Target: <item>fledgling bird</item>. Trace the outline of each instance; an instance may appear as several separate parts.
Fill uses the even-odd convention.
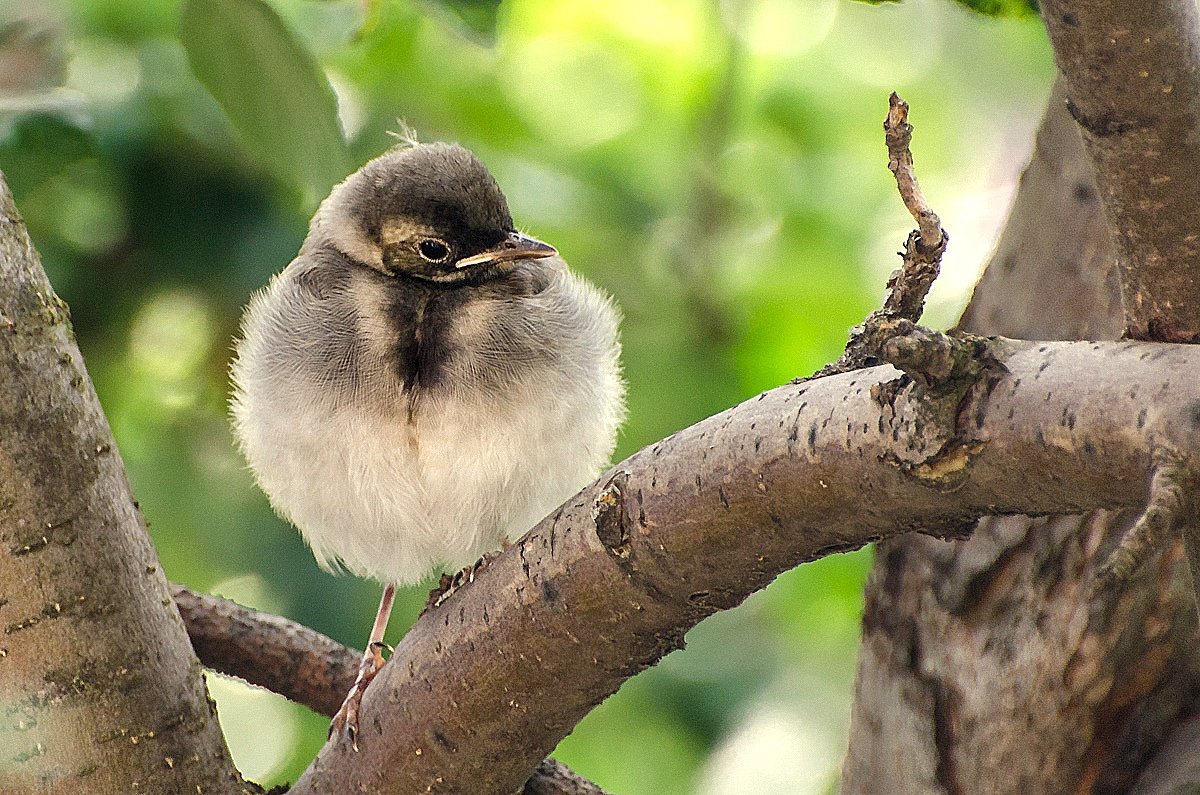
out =
[[[322,567],[346,569],[386,585],[357,681],[331,726],[356,738],[359,698],[383,662],[381,648],[395,586],[414,583],[440,565],[459,570],[523,532],[597,475],[611,455],[624,408],[616,312],[609,298],[569,269],[553,247],[516,231],[503,193],[479,159],[457,144],[404,145],[376,158],[335,187],[316,213],[298,256],[249,302],[231,371],[234,388],[231,404],[236,437],[272,507],[300,530]]]

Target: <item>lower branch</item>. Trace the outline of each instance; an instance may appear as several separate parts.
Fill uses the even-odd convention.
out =
[[[1200,450],[1200,424],[1194,420],[1200,395],[1200,348],[1146,343],[1023,343],[996,339],[985,351],[989,364],[976,383],[965,383],[949,411],[944,393],[929,401],[924,388],[888,365],[778,388],[683,431],[632,456],[560,508],[446,601],[420,618],[365,695],[359,754],[336,742],[327,745],[292,792],[512,792],[587,712],[631,676],[682,645],[684,632],[707,615],[734,606],[781,572],[805,561],[913,530],[950,537],[984,514],[1055,514],[1144,505],[1153,449]]]
[[[356,677],[361,652],[347,647],[316,631],[285,618],[251,609],[222,598],[197,593],[179,585],[171,585],[171,591],[197,655],[205,666],[276,693],[326,716],[333,716]],[[605,795],[601,789],[553,759],[547,759],[540,763],[523,788],[523,795]]]
[[[316,631],[285,618],[261,612],[218,597],[198,593],[172,583],[171,591],[197,656],[206,667],[266,689],[327,716],[335,713],[354,680],[361,654]]]

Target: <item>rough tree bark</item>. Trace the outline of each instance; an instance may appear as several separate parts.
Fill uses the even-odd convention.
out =
[[[1200,189],[1194,176],[1200,169],[1200,16],[1195,0],[1158,0],[1136,3],[1107,0],[1043,0],[1042,11],[1066,89],[1068,110],[1076,121],[1090,157],[1116,247],[1126,328],[1130,337],[1184,343],[1200,341]]]
[[[1200,348],[1144,343],[1008,343],[992,349],[1004,370],[994,382],[987,375],[945,401],[941,418],[929,396],[885,366],[778,388],[636,454],[575,498],[484,569],[474,581],[416,623],[366,694],[359,754],[340,743],[328,745],[292,792],[485,792],[508,793],[587,711],[628,677],[679,645],[683,632],[707,614],[735,604],[780,572],[806,560],[916,528],[948,533],[964,532],[971,517],[986,513],[1074,513],[1083,505],[1136,506],[1145,500],[1152,438],[1168,439],[1177,449],[1191,449]],[[1146,411],[1146,389],[1157,395],[1167,385],[1153,411]]]
[[[0,178],[0,430],[0,700],[0,792],[164,792],[248,793],[229,757],[195,657],[178,616],[69,325],[67,310],[47,282],[7,187]]]
[[[1042,10],[1067,91],[1067,106],[1078,123],[1100,187],[1106,216],[1116,242],[1125,329],[1128,338],[1189,343],[1200,342],[1200,186],[1194,176],[1200,167],[1200,16],[1195,0],[1160,0],[1143,6],[1092,0],[1067,7],[1063,2],[1048,2]],[[1126,570],[1150,549],[1163,546],[1160,536],[1179,531],[1194,580],[1200,581],[1200,525],[1188,518],[1154,529],[1138,526],[1122,541],[1120,571]],[[1195,477],[1179,494],[1189,515],[1196,512],[1190,494],[1197,489]],[[1102,573],[1106,578],[1119,566]],[[1200,607],[1200,589],[1194,590]]]
[[[844,772],[844,792],[1106,793],[1127,791],[1151,754],[1200,701],[1200,666],[1195,609],[1178,539],[1117,588],[1093,592],[1095,573],[1131,520],[1130,515],[1100,512],[1079,517],[983,519],[971,539],[947,545],[914,536],[880,545],[868,593],[850,745]],[[1006,231],[961,325],[968,330],[1031,338],[1117,337],[1126,326],[1117,290],[1124,294],[1131,333],[1193,340],[1196,299],[1195,214],[1194,182],[1196,89],[1195,9],[1192,3],[1134,4],[1042,3],[1067,82],[1085,86],[1068,107],[1063,98],[1069,87],[1056,90]],[[1162,40],[1170,27],[1142,36],[1130,16],[1161,28],[1166,6],[1177,12],[1174,44]],[[1105,190],[1098,194],[1075,122],[1084,127]],[[1118,229],[1123,267],[1118,272],[1101,199]],[[1148,109],[1168,94],[1177,89],[1170,108]]]

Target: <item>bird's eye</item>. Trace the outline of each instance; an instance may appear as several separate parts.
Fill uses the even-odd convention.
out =
[[[418,250],[421,256],[428,261],[434,263],[440,263],[446,261],[450,255],[450,250],[448,245],[439,239],[433,238],[421,240],[418,245]]]

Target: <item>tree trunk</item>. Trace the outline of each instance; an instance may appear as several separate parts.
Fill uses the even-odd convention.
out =
[[[249,793],[231,763],[202,675],[129,488],[119,456],[71,332],[67,309],[48,284],[5,183],[0,177],[0,401],[0,667],[0,702],[5,706],[0,727],[0,791],[83,793]]]
[[[1128,513],[1097,512],[1077,517],[982,519],[970,539],[948,543],[917,535],[881,542],[867,592],[863,636],[843,788],[847,795],[900,792],[989,793],[1102,793],[1127,791],[1149,756],[1175,724],[1195,709],[1200,692],[1196,615],[1180,544],[1176,541],[1115,590],[1093,594],[1094,573],[1132,518]],[[1059,88],[1054,93],[1004,235],[961,323],[967,331],[1027,338],[1118,337],[1123,327],[1115,258],[1091,169]]]

